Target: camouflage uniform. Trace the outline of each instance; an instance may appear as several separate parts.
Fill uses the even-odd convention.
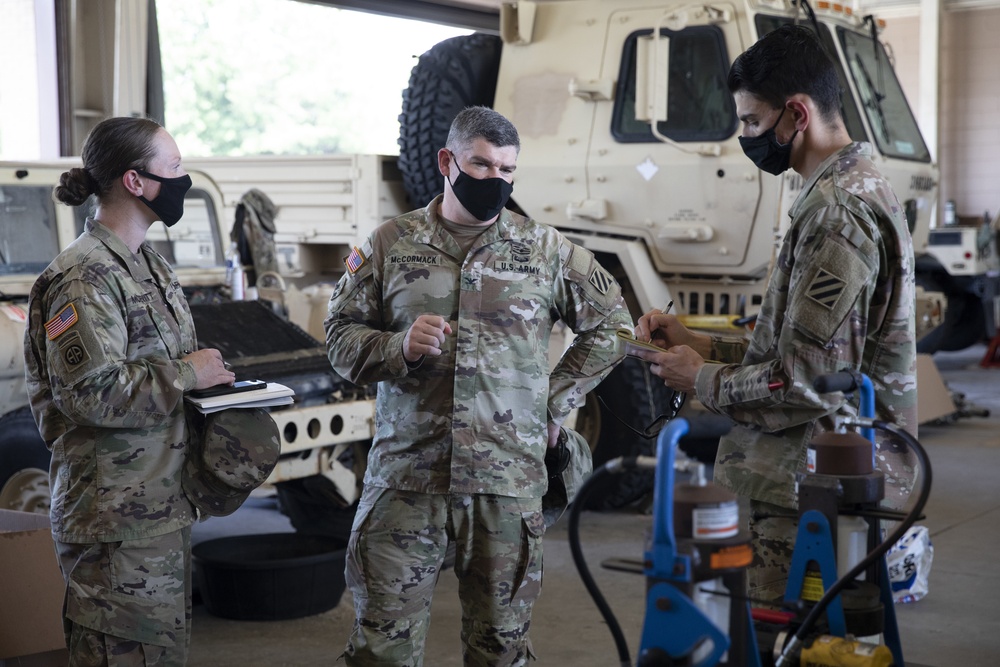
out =
[[[51,449],[52,529],[67,585],[66,612],[68,644],[82,649],[93,630],[125,640],[132,653],[115,658],[116,665],[142,659],[142,644],[169,649],[159,665],[183,664],[189,639],[190,593],[190,527],[196,512],[181,490],[181,473],[188,439],[182,393],[196,384],[194,368],[179,359],[197,345],[193,321],[178,280],[164,259],[144,243],[136,256],[110,230],[88,219],[84,233],[53,261],[31,289],[25,345],[26,373],[31,407],[42,436]],[[74,664],[90,664],[81,656],[73,655]]]
[[[504,210],[465,254],[437,218],[440,197],[424,208],[384,223],[348,261],[348,270],[332,296],[326,327],[330,361],[339,373],[356,384],[380,382],[376,406],[376,432],[365,477],[366,488],[348,551],[348,577],[355,600],[357,619],[347,652],[350,664],[376,664],[373,654],[391,656],[391,664],[419,665],[431,595],[449,533],[459,547],[456,566],[464,608],[463,633],[467,664],[523,664],[528,651],[526,634],[532,602],[540,587],[541,534],[545,533],[540,501],[548,486],[543,462],[549,421],[561,422],[620,359],[612,341],[617,327],[632,325],[617,284],[587,250],[575,246],[551,228]],[[449,320],[453,333],[442,344],[442,354],[409,366],[402,356],[404,336],[415,319],[426,312]],[[557,316],[579,334],[550,374],[548,358],[549,335]],[[414,512],[395,511],[401,502],[413,504]],[[460,521],[457,506],[476,521]],[[471,560],[487,558],[488,568]],[[490,536],[491,525],[504,534]],[[487,593],[497,586],[497,598]]]
[[[730,416],[738,425],[721,440],[715,468],[715,481],[758,503],[790,509],[797,508],[795,476],[805,470],[806,445],[814,436],[832,428],[834,415],[857,414],[857,406],[839,394],[818,394],[811,388],[814,377],[846,369],[864,372],[874,383],[876,416],[916,433],[916,363],[914,317],[914,262],[912,244],[903,211],[890,186],[870,159],[871,146],[854,142],[826,160],[808,180],[790,211],[791,226],[785,237],[749,342],[713,338],[712,359],[738,365],[706,364],[697,376],[697,396],[709,410]],[[752,523],[759,538],[755,566],[771,566],[772,573],[759,573],[758,582],[781,594],[794,535],[794,520],[775,519]],[[902,507],[915,481],[914,460],[900,443],[879,433],[877,462],[886,475],[886,506]],[[780,381],[783,387],[769,390],[768,384]]]

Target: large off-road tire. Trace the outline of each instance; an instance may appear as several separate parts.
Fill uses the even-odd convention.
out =
[[[470,106],[493,106],[502,42],[498,36],[479,33],[446,39],[420,56],[412,71],[407,88],[403,91],[398,144],[400,151],[398,163],[409,202],[413,208],[422,207],[443,191],[442,176],[437,167],[437,151],[445,145],[452,121],[461,110]]]
[[[982,298],[977,294],[955,283],[953,279],[943,272],[917,273],[917,283],[929,291],[943,292],[947,299],[947,308],[943,322],[925,335],[917,343],[917,353],[932,354],[938,351],[961,351],[986,339],[987,326],[986,312]]]
[[[29,408],[25,407],[10,412],[0,417],[0,490],[16,474],[26,469],[37,469],[48,471],[51,455],[40,435]]]
[[[588,400],[602,399],[600,435],[594,451],[594,468],[618,456],[656,456],[656,437],[645,438],[629,429],[623,421],[640,431],[644,430],[659,416],[670,411],[670,391],[659,378],[652,374],[647,363],[627,356],[592,393]],[[609,476],[595,487],[588,501],[588,509],[613,509],[623,507],[642,499],[653,490],[654,474],[653,470],[632,470],[620,474]]]

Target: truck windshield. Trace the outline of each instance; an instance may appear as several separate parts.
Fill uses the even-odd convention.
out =
[[[842,95],[841,102],[841,114],[844,120],[846,128],[852,140],[857,141],[869,141],[860,113],[851,95]],[[756,25],[761,36],[770,32],[785,24],[791,24],[796,21],[791,18],[766,15],[761,14],[756,17]],[[833,54],[837,52],[833,39],[827,26],[821,24],[821,31],[820,38],[829,53]],[[834,57],[834,60],[841,89],[845,91],[850,91],[847,77],[843,67],[838,58]],[[815,28],[810,22],[799,20],[798,24],[811,29]]]
[[[930,163],[930,156],[883,45],[869,35],[837,26],[837,33],[847,61],[851,77],[858,91],[859,100],[855,101],[849,93],[842,96],[841,111],[849,134],[854,141],[873,141],[884,156]],[[758,33],[763,35],[785,24],[794,23],[795,19],[760,14],[756,18]],[[836,54],[837,50],[828,26],[820,23],[820,38],[830,54]],[[842,89],[846,92],[852,90],[843,64],[835,55],[834,60]],[[869,137],[859,111],[859,105],[864,111],[874,136]],[[798,24],[813,29],[812,23],[799,19]]]
[[[26,273],[36,274],[41,272],[59,252],[55,206],[51,195],[52,186],[9,185],[0,187],[0,275],[12,275]]]
[[[925,162],[931,162],[929,153],[882,43],[870,36],[838,27],[838,34],[854,81],[859,93],[860,103],[866,114],[876,143],[883,154],[890,157]]]

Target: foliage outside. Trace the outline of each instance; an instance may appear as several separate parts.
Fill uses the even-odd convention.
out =
[[[396,154],[401,97],[416,57],[444,39],[470,31],[433,24],[338,9],[291,0],[160,0],[157,5],[165,95],[165,124],[186,156],[279,154],[363,153]]]

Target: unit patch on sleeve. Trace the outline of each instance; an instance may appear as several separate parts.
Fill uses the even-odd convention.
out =
[[[845,287],[845,282],[836,276],[822,269],[820,269],[806,293],[809,298],[827,309],[832,309],[841,295]]]
[[[346,266],[352,275],[356,273],[364,264],[367,260],[361,249],[355,246],[345,262]]]
[[[44,324],[48,340],[54,340],[68,329],[78,322],[78,315],[73,303],[66,306],[55,316]]]
[[[59,344],[59,352],[68,370],[72,370],[89,360],[90,358],[82,339],[78,332],[72,332],[64,341]]]
[[[613,278],[602,268],[598,266],[594,270],[590,276],[589,281],[602,295],[606,295],[614,283]]]

